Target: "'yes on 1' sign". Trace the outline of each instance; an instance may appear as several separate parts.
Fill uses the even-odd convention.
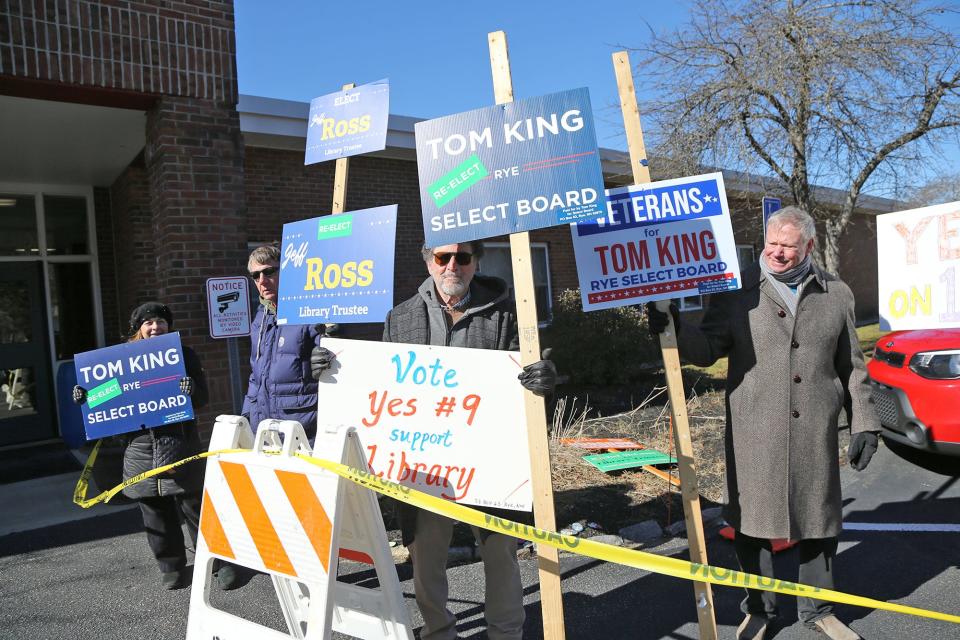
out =
[[[82,406],[85,429],[88,440],[189,420],[194,417],[193,407],[189,397],[180,392],[178,381],[186,375],[179,333],[174,332],[146,339],[76,354],[74,360],[78,384],[87,391],[87,400]]]
[[[393,305],[393,277],[397,206],[389,205],[290,223],[283,225],[277,317],[278,324],[349,323],[382,322]]]
[[[385,148],[389,114],[389,85],[386,79],[315,98],[311,102],[309,115],[304,165],[381,150]]]
[[[318,427],[355,426],[373,472],[381,477],[462,504],[530,511],[532,507],[531,477],[523,403],[523,390],[516,377],[520,367],[515,352],[325,338],[324,345],[338,354],[333,366],[319,378],[318,402],[325,409],[318,415]]]
[[[960,327],[960,201],[923,208],[884,214],[876,217],[878,261],[880,327],[884,330],[951,328]]]
[[[606,200],[608,208],[603,217],[570,225],[584,310],[588,311],[629,305],[655,300],[721,292],[740,288],[740,273],[733,233],[721,173],[716,173],[608,190]]]
[[[417,123],[415,127],[418,169],[425,239],[428,246],[438,246],[558,225],[605,214],[603,181],[588,90],[582,88],[499,105]]]

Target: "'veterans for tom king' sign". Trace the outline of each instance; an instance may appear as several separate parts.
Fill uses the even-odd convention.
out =
[[[390,205],[290,223],[283,225],[277,319],[279,324],[382,322],[393,303],[393,276],[397,206]]]
[[[598,216],[604,213],[603,182],[588,90],[577,89],[475,110],[415,124],[417,157],[425,238],[430,247],[546,227]]]
[[[897,330],[960,327],[960,205],[960,201],[881,215],[876,218],[877,229],[880,327],[885,330]]]
[[[516,376],[520,370],[518,353],[490,350],[410,345],[325,338],[323,344],[337,355],[334,366],[320,377],[318,426],[355,426],[371,468],[379,476],[463,504],[528,511],[532,509],[531,475],[524,421],[523,390]]]
[[[386,79],[315,98],[311,102],[309,113],[305,157],[305,165],[384,149],[389,117],[389,85]]]
[[[179,381],[186,375],[179,333],[174,332],[151,338],[76,354],[74,360],[78,384],[87,391],[87,399],[82,407],[87,440],[189,420],[194,417],[191,399],[180,392]]]
[[[603,216],[571,225],[572,234],[583,307],[586,311],[623,306],[647,301],[721,292],[740,288],[740,274],[734,238],[721,173],[715,173],[608,190],[606,194],[606,210]]]

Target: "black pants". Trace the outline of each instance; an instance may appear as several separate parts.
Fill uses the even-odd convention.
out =
[[[834,589],[832,567],[838,544],[836,536],[829,538],[800,540],[797,546],[799,554],[799,570],[798,583],[828,589]],[[737,531],[735,538],[736,553],[741,569],[745,572],[770,578],[774,578],[772,549],[770,540],[751,537]],[[744,613],[772,618],[778,615],[775,592],[747,589],[747,595],[741,604],[741,609]],[[798,613],[800,620],[810,626],[817,620],[833,613],[833,603],[805,597],[798,597]]]
[[[142,498],[138,500],[149,545],[158,563],[161,572],[167,573],[183,569],[186,565],[186,553],[180,518],[181,512],[187,525],[188,532],[195,549],[201,506],[201,498],[199,494],[180,494],[182,495]]]

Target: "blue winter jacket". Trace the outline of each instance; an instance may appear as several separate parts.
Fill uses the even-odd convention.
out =
[[[261,304],[251,326],[251,373],[242,413],[249,421],[254,433],[262,420],[272,418],[300,422],[309,438],[313,438],[316,432],[318,383],[312,379],[310,369],[310,355],[314,346],[320,344],[320,333],[310,325],[277,325],[275,313]]]

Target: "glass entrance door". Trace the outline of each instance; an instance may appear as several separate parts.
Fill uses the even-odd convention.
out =
[[[0,446],[36,441],[56,437],[58,433],[51,388],[49,341],[47,333],[43,265],[41,261],[5,262],[0,269]]]

